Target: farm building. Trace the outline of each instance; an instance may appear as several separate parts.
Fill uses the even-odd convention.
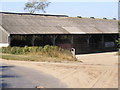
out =
[[[39,46],[50,45],[54,45],[67,49],[75,48],[76,49],[76,53],[89,53],[96,52],[113,51],[117,50],[117,46],[115,42],[118,36],[118,21],[114,19],[112,20],[104,18],[104,19],[89,18],[75,17],[70,17],[63,15],[51,15],[37,14],[19,13],[15,13],[1,12],[0,15],[0,30],[2,38],[1,38],[0,42],[0,46]]]

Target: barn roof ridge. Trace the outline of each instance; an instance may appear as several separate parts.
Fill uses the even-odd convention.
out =
[[[67,15],[61,15],[49,14],[37,14],[25,13],[20,13],[16,12],[18,13],[14,12],[0,12],[0,13],[7,14],[22,15],[27,15],[40,16],[49,16],[62,17],[70,17]]]

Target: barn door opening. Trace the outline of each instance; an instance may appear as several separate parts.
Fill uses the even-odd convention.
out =
[[[99,52],[101,50],[102,46],[102,42],[101,35],[92,35],[91,39],[90,40],[90,52]]]

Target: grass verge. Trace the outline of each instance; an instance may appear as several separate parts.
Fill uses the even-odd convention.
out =
[[[14,60],[25,61],[31,61],[44,62],[57,62],[70,61],[76,61],[74,60],[69,60],[56,58],[51,57],[47,57],[39,55],[20,55],[8,54],[4,54],[3,52],[2,57],[2,59],[10,60]]]

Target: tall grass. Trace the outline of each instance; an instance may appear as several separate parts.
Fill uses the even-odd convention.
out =
[[[59,58],[60,59],[73,60],[73,58],[71,52],[67,50],[65,50],[56,46],[51,46],[47,45],[43,47],[27,47],[29,46],[21,47],[2,47],[2,51],[1,49],[2,53],[10,54],[21,55],[39,55],[47,57]]]

